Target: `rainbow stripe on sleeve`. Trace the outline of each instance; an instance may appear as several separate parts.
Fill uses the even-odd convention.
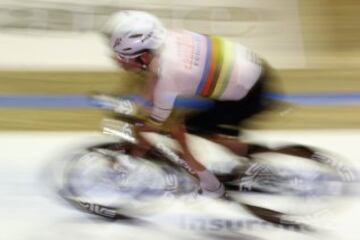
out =
[[[235,57],[235,44],[232,42],[216,36],[207,36],[207,51],[206,55],[205,66],[202,74],[201,79],[196,91],[196,94],[204,97],[217,98],[221,96],[225,90],[231,76],[233,69]]]

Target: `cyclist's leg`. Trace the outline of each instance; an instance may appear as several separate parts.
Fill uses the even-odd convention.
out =
[[[236,137],[224,135],[216,134],[212,134],[214,135],[207,136],[206,138],[211,141],[221,145],[224,146],[235,154],[241,156],[245,156],[248,154],[249,148],[249,144],[246,143],[241,141]]]
[[[195,159],[191,152],[186,139],[186,130],[184,125],[180,125],[176,124],[171,130],[171,134],[174,139],[178,142],[182,150],[182,156],[186,161],[190,168],[196,172],[203,171],[207,168],[204,166]]]
[[[183,151],[183,155],[182,156],[189,166],[195,171],[200,183],[201,188],[204,194],[211,197],[221,197],[225,194],[225,190],[223,184],[219,181],[215,175],[206,169],[206,167],[196,160],[192,154],[189,149],[188,143],[186,140],[186,129],[184,125],[178,126],[178,125],[171,130],[173,138],[177,140],[181,147]]]
[[[237,154],[244,155],[248,154],[248,148],[247,144],[241,143],[237,137],[239,133],[238,125],[236,128],[226,128],[219,126],[220,124],[235,125],[238,123],[240,118],[243,119],[247,118],[255,113],[254,108],[250,109],[243,107],[252,102],[249,100],[241,101],[216,101],[214,107],[189,118],[185,122],[185,127],[181,128],[179,127],[175,129],[175,136],[184,151],[184,159],[188,159],[189,165],[193,164],[198,169],[195,169],[199,178],[201,187],[204,193],[211,196],[218,197],[223,196],[225,192],[224,187],[213,173],[207,170],[201,164],[199,165],[189,150],[188,143],[185,138],[185,133],[187,129],[189,133],[191,133],[202,136],[208,139],[221,144],[233,151]]]

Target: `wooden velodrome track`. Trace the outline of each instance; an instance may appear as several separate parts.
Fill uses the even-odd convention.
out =
[[[285,93],[349,93],[360,92],[360,14],[360,0],[300,0],[299,5],[306,63],[305,68],[291,69],[279,69],[280,85]],[[115,72],[94,72],[74,71],[70,72],[38,71],[0,71],[0,94],[87,94],[94,91],[121,94],[136,92],[139,88],[141,80],[120,70]],[[360,128],[360,104],[337,106],[332,105],[320,106],[287,105],[276,112],[262,114],[249,123],[248,128],[284,129],[295,128],[301,129],[322,128]],[[97,130],[106,112],[94,109],[8,108],[0,108],[0,130]]]

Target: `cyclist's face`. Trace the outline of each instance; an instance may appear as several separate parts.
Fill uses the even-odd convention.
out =
[[[138,72],[142,70],[146,70],[151,61],[151,54],[146,52],[135,58],[124,58],[120,56],[116,56],[118,61],[125,70],[130,71]]]

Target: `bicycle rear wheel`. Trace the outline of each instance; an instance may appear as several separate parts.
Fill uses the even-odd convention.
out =
[[[242,202],[274,210],[288,216],[295,216],[299,217],[312,216],[322,213],[331,211],[340,206],[341,198],[347,190],[347,184],[353,180],[353,176],[350,167],[345,165],[343,159],[338,156],[323,150],[297,145],[289,145],[274,149],[260,148],[263,149],[249,156],[250,160],[248,164],[237,171],[238,176],[225,184],[227,189],[237,196],[237,199]]]

